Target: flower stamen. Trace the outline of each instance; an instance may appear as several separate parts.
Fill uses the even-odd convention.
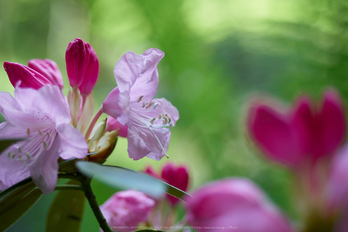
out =
[[[140,96],[138,100],[137,101],[138,103],[142,100],[143,96],[144,95]]]
[[[42,141],[43,147],[46,151],[48,147],[46,142],[44,141]]]
[[[147,109],[151,107],[153,104],[152,100],[145,108]]]

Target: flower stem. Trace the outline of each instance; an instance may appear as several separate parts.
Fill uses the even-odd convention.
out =
[[[85,135],[86,142],[87,141],[88,141],[90,135],[97,121],[102,114],[103,112],[102,108],[100,108],[97,112],[93,119],[92,120]]]
[[[84,178],[81,180],[83,191],[84,189],[85,195],[92,209],[95,216],[99,223],[101,229],[105,232],[113,232],[113,231],[109,226],[106,221],[106,220],[103,215],[96,200],[96,198],[93,192],[90,184],[91,180],[90,178]]]

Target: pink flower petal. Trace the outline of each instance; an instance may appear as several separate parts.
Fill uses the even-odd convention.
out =
[[[48,79],[38,72],[24,65],[16,63],[4,62],[4,68],[8,75],[10,81],[13,86],[16,87],[20,80],[20,85],[18,86],[25,88],[31,88],[38,89],[47,84],[52,84]]]
[[[116,120],[116,119],[112,117],[108,117],[107,122],[106,132],[107,131],[112,131],[118,129],[119,129],[118,136],[125,137],[127,137],[128,133],[128,126],[124,125],[123,125]]]
[[[132,92],[130,99],[132,101],[137,101],[142,95],[144,100],[147,102],[151,101],[155,94],[157,90],[158,82],[158,76],[157,65],[164,55],[164,53],[158,49],[151,48],[147,50],[141,55],[136,54],[133,52],[128,52],[122,56],[116,64],[114,71],[116,81],[121,92]]]
[[[48,194],[52,192],[56,185],[58,177],[58,164],[59,152],[60,144],[58,136],[52,144],[49,149],[40,154],[40,158],[31,166],[30,171],[30,176],[32,177],[33,181],[41,190],[44,194]]]
[[[139,223],[147,221],[151,211],[155,205],[155,201],[144,194],[144,193],[132,190],[118,192],[105,202],[100,208],[105,218],[110,226],[116,231],[133,231]]]
[[[61,73],[57,65],[54,61],[47,59],[42,60],[38,59],[33,59],[28,61],[28,67],[36,71],[47,78],[53,85],[59,86],[61,90],[62,89],[64,85],[63,86],[63,81]]]
[[[273,205],[269,202],[261,191],[251,182],[245,179],[227,179],[220,181],[214,182],[204,186],[192,193],[193,198],[186,199],[185,206],[187,210],[187,217],[188,223],[198,231],[207,231],[212,232],[219,231],[223,228],[226,230],[232,230],[237,229],[238,231],[283,232],[292,231],[290,224]]]
[[[88,151],[88,146],[85,140],[83,135],[75,128],[74,128],[69,124],[62,124],[58,126],[57,127],[57,131],[59,135],[60,141],[60,157],[64,159],[79,158],[85,158]]]
[[[273,160],[288,166],[296,166],[299,162],[299,157],[301,150],[297,143],[296,139],[296,135],[293,130],[291,126],[289,117],[280,113],[265,105],[261,104],[256,104],[250,108],[248,116],[248,127],[250,134],[254,140],[262,149],[269,158]]]
[[[129,96],[128,94],[120,93],[119,89],[117,86],[116,88],[112,90],[104,101],[102,106],[103,108],[103,112],[113,117],[114,118],[123,125],[125,125],[128,121],[129,116],[130,112],[129,103]]]

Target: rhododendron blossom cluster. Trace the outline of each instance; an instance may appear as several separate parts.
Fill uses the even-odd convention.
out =
[[[158,81],[157,64],[165,54],[157,49],[151,49],[140,55],[133,53],[126,53],[116,65],[115,70],[116,81],[120,84],[108,96],[90,124],[89,123],[93,116],[94,106],[92,91],[97,81],[99,72],[99,61],[96,53],[91,45],[78,38],[68,44],[65,57],[68,78],[71,88],[66,99],[62,93],[63,85],[62,75],[55,61],[35,59],[29,61],[27,66],[16,63],[5,62],[4,67],[12,84],[15,88],[15,98],[5,92],[0,92],[0,111],[7,121],[0,124],[0,138],[18,138],[22,140],[3,151],[1,155],[0,172],[0,189],[5,189],[30,176],[38,187],[47,194],[53,191],[57,181],[59,161],[73,158],[89,160],[97,160],[99,149],[106,144],[97,144],[112,131],[120,131],[115,127],[105,132],[105,121],[103,130],[94,130],[96,123],[102,112],[117,118],[121,126],[126,127],[126,135],[129,142],[129,157],[139,159],[145,156],[158,160],[166,155],[170,138],[170,129],[179,118],[178,110],[165,99],[152,99],[156,92]],[[111,151],[101,155],[105,158],[110,155]],[[108,145],[114,147],[115,139]]]
[[[290,108],[266,98],[257,98],[251,104],[247,112],[246,129],[250,139],[266,160],[280,164],[288,170],[293,180],[294,207],[299,215],[295,221],[279,209],[261,188],[251,180],[241,177],[231,177],[209,183],[188,192],[193,179],[189,170],[190,164],[179,165],[169,162],[163,165],[158,173],[149,165],[141,172],[113,165],[103,165],[115,148],[118,137],[126,137],[128,144],[128,154],[131,159],[138,160],[147,157],[153,160],[160,160],[164,157],[170,157],[167,153],[171,135],[171,129],[179,119],[179,112],[167,99],[155,97],[159,82],[158,64],[165,55],[161,50],[152,47],[141,54],[127,52],[118,60],[114,68],[115,88],[108,94],[95,114],[93,90],[99,76],[99,61],[96,52],[90,44],[78,38],[69,43],[65,53],[66,71],[70,86],[65,97],[62,73],[54,61],[47,59],[30,59],[27,65],[5,62],[4,68],[14,88],[14,96],[6,92],[0,92],[0,112],[6,120],[0,124],[0,231],[5,230],[23,215],[43,195],[58,191],[47,217],[47,230],[58,227],[65,231],[63,220],[74,218],[74,227],[79,228],[83,210],[78,217],[73,215],[78,207],[83,208],[85,196],[102,231],[148,231],[154,229],[161,231],[180,232],[196,231],[203,232],[235,231],[252,232],[307,232],[328,231],[343,232],[348,231],[348,145],[342,146],[346,135],[346,116],[342,101],[338,93],[331,89],[325,92],[320,103],[316,105],[307,95],[300,96]],[[98,202],[91,186],[92,178],[98,179],[103,183],[123,191],[118,191],[102,204]],[[83,194],[75,194],[68,200],[64,192],[83,191]],[[60,184],[57,179],[68,179],[67,183]]]

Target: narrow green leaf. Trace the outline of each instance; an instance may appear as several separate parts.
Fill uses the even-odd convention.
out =
[[[5,150],[11,145],[14,143],[19,142],[17,141],[21,141],[24,139],[1,139],[0,142],[0,153],[1,153]]]
[[[180,199],[184,197],[190,197],[190,195],[183,191],[162,181],[140,172],[125,168],[116,166],[107,166],[89,162],[80,161],[75,164],[80,171],[80,172],[90,178],[94,176],[99,180],[110,186],[117,188],[128,189],[134,189],[143,192],[152,197],[157,199],[163,196],[165,192],[171,195]]]
[[[3,231],[14,223],[28,210],[37,202],[42,195],[41,190],[37,189],[33,182],[28,178],[26,183],[19,185],[15,188],[11,187],[10,189],[6,190],[0,194],[0,231]]]
[[[69,232],[75,232],[80,230],[85,204],[85,195],[83,191],[77,190],[60,190],[57,194],[52,203],[47,217],[46,224],[46,231],[55,232],[62,232],[60,231]],[[80,185],[79,181],[74,180],[70,180],[67,184],[73,186]]]
[[[0,193],[0,213],[4,212],[9,208],[13,207],[14,204],[21,199],[27,194],[36,188],[35,184],[33,183],[31,178],[28,178],[16,184],[11,187]]]

